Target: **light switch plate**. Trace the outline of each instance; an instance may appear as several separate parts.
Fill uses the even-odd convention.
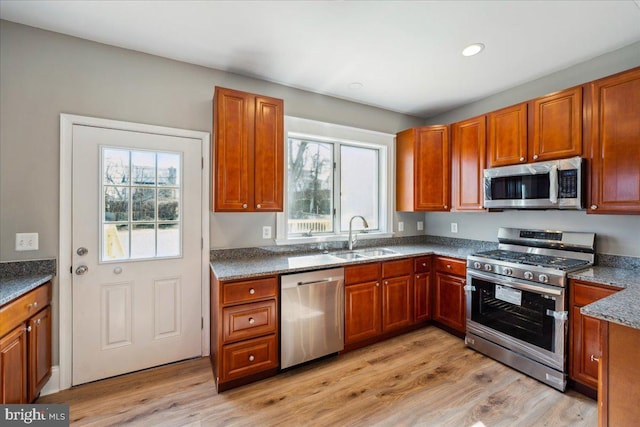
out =
[[[16,237],[15,248],[16,251],[24,251],[39,250],[39,237],[38,233],[16,233]]]
[[[272,230],[271,226],[263,226],[262,231],[262,238],[265,239],[270,239],[272,236]]]
[[[451,232],[454,233],[458,233],[458,224],[456,223],[451,223]]]
[[[404,231],[404,222],[400,221],[399,223],[398,221],[398,231],[400,232]]]

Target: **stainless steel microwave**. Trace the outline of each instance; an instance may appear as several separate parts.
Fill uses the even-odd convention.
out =
[[[511,209],[582,209],[584,201],[583,193],[584,189],[583,180],[584,164],[580,156],[566,159],[484,169],[484,208]]]

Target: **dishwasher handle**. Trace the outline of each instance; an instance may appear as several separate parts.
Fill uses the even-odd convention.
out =
[[[297,282],[297,286],[301,286],[310,285],[314,284],[327,283],[335,281],[336,280],[332,279],[328,278],[329,279],[315,280],[313,281]]]

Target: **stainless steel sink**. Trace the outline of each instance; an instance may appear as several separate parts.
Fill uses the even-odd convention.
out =
[[[363,249],[348,251],[333,253],[333,255],[342,259],[347,260],[356,260],[372,258],[378,258],[388,256],[398,255],[397,252],[390,249],[384,248],[363,248]]]
[[[346,260],[350,261],[369,258],[368,256],[362,254],[357,251],[349,251],[347,252],[342,252],[334,253],[333,255],[344,260]]]

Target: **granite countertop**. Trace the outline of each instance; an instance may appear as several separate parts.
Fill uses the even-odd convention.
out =
[[[15,278],[0,278],[0,306],[1,306],[16,299],[41,285],[54,278],[52,274],[34,274],[36,275],[13,277]]]
[[[437,244],[407,244],[405,245],[387,245],[383,247],[396,251],[397,255],[389,255],[382,257],[353,260],[342,260],[330,256],[324,257],[317,257],[324,254],[320,250],[314,253],[294,254],[296,253],[274,254],[267,251],[254,251],[243,257],[236,257],[232,259],[217,259],[211,261],[211,267],[218,280],[233,280],[273,274],[282,274],[306,271],[372,262],[391,260],[409,256],[429,255],[433,254],[462,259],[477,251],[479,247],[459,247]],[[339,251],[331,251],[326,254],[331,255]]]
[[[590,268],[569,274],[569,278],[583,280],[589,282],[603,284],[623,289],[610,296],[597,301],[581,308],[581,313],[585,315],[631,327],[640,330],[640,272],[636,269],[629,269],[595,266]]]

